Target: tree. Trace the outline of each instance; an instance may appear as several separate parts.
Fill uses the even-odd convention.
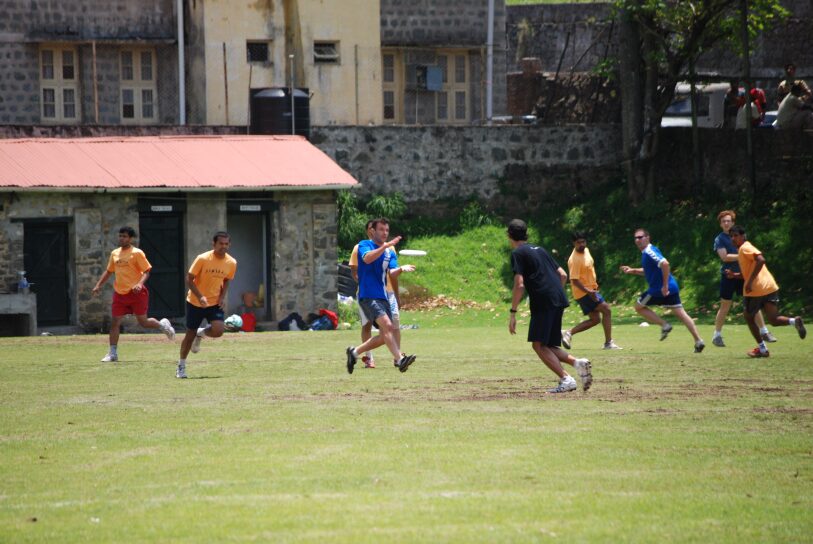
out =
[[[635,203],[654,197],[654,159],[657,154],[661,121],[665,111],[672,101],[677,83],[686,79],[688,70],[704,52],[716,47],[731,47],[742,54],[741,9],[747,4],[748,22],[748,34],[752,37],[784,18],[788,13],[777,0],[615,0],[620,31],[619,65],[622,106],[624,153],[630,199]]]

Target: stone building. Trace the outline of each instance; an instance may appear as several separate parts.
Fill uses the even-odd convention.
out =
[[[276,320],[295,310],[301,313],[336,307],[336,191],[352,187],[357,182],[323,153],[302,138],[290,136],[181,136],[169,137],[54,139],[0,139],[0,292],[8,290],[17,283],[17,271],[25,270],[36,294],[39,325],[76,325],[87,331],[105,330],[109,324],[110,281],[101,297],[91,297],[91,289],[104,270],[121,226],[133,226],[139,234],[138,243],[154,266],[147,286],[151,289],[150,315],[178,318],[184,315],[185,273],[195,256],[212,248],[212,233],[227,229],[233,237],[230,252],[238,261],[238,272],[230,287],[227,312],[237,312],[243,293],[266,294],[256,311],[259,319]]]
[[[381,40],[383,69],[382,76],[384,111],[384,122],[390,124],[473,124],[486,120],[486,72],[488,29],[488,0],[437,0],[430,2],[407,0],[381,0]],[[500,114],[505,112],[505,0],[495,0],[493,35],[493,114]]]

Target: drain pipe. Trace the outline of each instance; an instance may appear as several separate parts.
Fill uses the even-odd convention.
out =
[[[184,67],[185,63],[184,23],[183,6],[183,0],[176,0],[177,24],[178,59],[179,97],[179,125],[186,125],[186,114],[185,107],[186,103],[185,94],[185,71]]]
[[[487,53],[486,68],[486,119],[488,124],[491,123],[493,115],[493,77],[494,21],[494,15],[495,5],[494,0],[489,0],[488,5]]]

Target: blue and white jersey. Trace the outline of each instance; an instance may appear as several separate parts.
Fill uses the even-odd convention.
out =
[[[663,278],[662,271],[659,265],[665,259],[660,251],[656,246],[649,244],[642,252],[642,257],[641,261],[645,277],[649,286],[647,293],[657,297],[663,296],[661,290],[663,286]],[[668,285],[670,294],[677,294],[680,290],[677,282],[670,272],[668,279]]]
[[[728,254],[738,254],[738,250],[731,240],[730,235],[722,231],[714,240],[714,250],[716,254],[719,249],[725,249]],[[740,272],[739,262],[736,261],[732,262],[723,262],[721,268],[721,274],[724,275],[726,270],[731,270],[734,272]]]
[[[364,262],[364,255],[380,247],[371,240],[365,240],[359,243],[358,256],[359,299],[387,299],[385,287],[388,271],[397,267],[397,260],[394,251],[388,250],[383,252],[376,260],[369,264]]]

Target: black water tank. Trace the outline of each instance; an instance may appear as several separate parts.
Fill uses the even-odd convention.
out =
[[[251,117],[250,130],[251,134],[274,134],[291,135],[291,97],[289,88],[269,88],[265,89],[251,89],[250,112]],[[309,110],[309,90],[296,88],[294,92],[294,106],[296,130],[296,134],[309,138],[310,129]]]

